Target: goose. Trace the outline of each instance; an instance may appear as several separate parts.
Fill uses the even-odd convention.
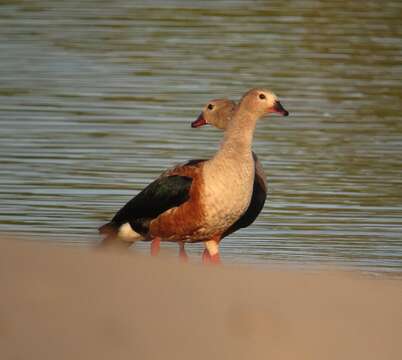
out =
[[[255,175],[255,167],[251,149],[253,137],[257,121],[266,114],[277,112],[287,117],[288,113],[283,107],[274,93],[265,89],[254,88],[245,93],[236,107],[232,118],[227,127],[220,148],[212,158],[206,161],[190,161],[167,170],[118,211],[111,221],[99,228],[99,232],[105,235],[105,243],[114,238],[126,238],[176,242],[184,249],[184,243],[204,242],[210,263],[220,263],[219,242],[225,233],[245,212],[249,206],[252,195]]]

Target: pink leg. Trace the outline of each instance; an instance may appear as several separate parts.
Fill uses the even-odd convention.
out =
[[[220,255],[218,252],[217,254],[211,255],[210,258],[210,263],[216,265],[220,265],[221,263]]]
[[[210,256],[208,250],[205,248],[202,255],[202,263],[205,264],[209,264],[210,262]]]
[[[151,241],[151,256],[156,256],[158,255],[160,251],[160,246],[161,240],[158,236]]]
[[[184,262],[188,262],[188,256],[185,250],[185,243],[183,242],[179,242],[180,249],[179,252],[179,258]]]
[[[221,262],[219,252],[219,248],[220,236],[216,235],[212,239],[207,241],[204,243],[206,248],[204,251],[202,258],[204,264],[209,264],[207,263],[218,265],[216,264],[221,264]]]

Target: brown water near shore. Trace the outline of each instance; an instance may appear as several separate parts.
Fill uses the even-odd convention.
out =
[[[354,272],[321,271],[313,273],[290,271],[285,269],[269,270],[233,266],[211,267],[180,263],[168,258],[151,258],[130,253],[108,252],[3,239],[0,244],[0,358],[5,359],[76,359],[139,359],[143,360],[172,359],[295,359],[302,360],[327,359],[393,360],[402,358],[402,345],[400,340],[402,332],[402,284],[400,279],[364,277]]]

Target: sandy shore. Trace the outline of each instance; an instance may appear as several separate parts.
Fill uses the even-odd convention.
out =
[[[253,269],[228,266],[214,267],[179,263],[171,259],[160,258],[156,259],[144,256],[40,244],[14,240],[0,240],[0,359],[48,359],[129,359],[133,360],[180,359],[402,359],[402,281],[397,279],[373,279],[350,273],[321,272],[317,274],[308,274],[298,271]]]

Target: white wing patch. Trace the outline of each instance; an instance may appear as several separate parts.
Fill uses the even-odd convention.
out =
[[[135,241],[144,240],[143,236],[134,231],[129,223],[123,223],[125,224],[121,225],[118,231],[118,238],[124,241],[134,242]]]

